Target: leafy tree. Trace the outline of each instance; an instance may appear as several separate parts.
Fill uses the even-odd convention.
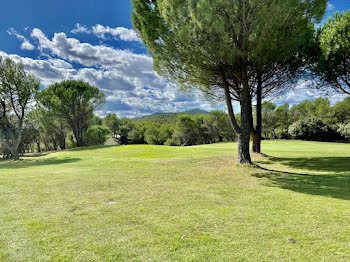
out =
[[[163,124],[160,126],[159,133],[159,138],[161,142],[161,144],[165,144],[165,143],[168,139],[172,138],[172,134],[174,133],[174,129],[173,125],[167,124]]]
[[[334,16],[329,18],[328,23],[324,25],[322,29],[318,31],[316,38],[317,50],[314,54],[317,61],[313,65],[312,70],[319,76],[323,83],[334,88],[339,91],[350,95],[350,17],[350,11],[339,14],[338,12],[334,14]]]
[[[350,139],[350,123],[346,124],[339,125],[341,126],[338,128],[338,132],[346,139]]]
[[[26,119],[30,106],[34,99],[35,95],[38,91],[40,85],[39,81],[25,71],[22,64],[17,64],[8,58],[3,60],[0,56],[0,142],[3,147],[7,149],[15,160],[19,160],[19,147],[21,143],[24,130],[26,126]]]
[[[289,132],[293,138],[298,139],[306,140],[323,141],[332,141],[337,140],[342,138],[333,128],[326,124],[321,120],[313,118],[305,118],[307,119],[300,120],[292,124],[289,128]]]
[[[112,132],[111,131],[108,127],[101,125],[92,125],[94,126],[90,126],[86,131],[85,136],[86,144],[91,145],[102,145],[107,141],[108,137],[109,136],[110,136]]]
[[[210,138],[211,142],[223,142],[224,140],[229,141],[233,141],[235,137],[235,134],[232,129],[228,115],[225,112],[218,110],[209,113],[206,117],[204,122],[204,126]]]
[[[120,121],[117,117],[116,114],[108,114],[104,117],[103,121],[103,125],[107,126],[113,133],[115,135],[116,135],[120,125]]]
[[[276,104],[270,102],[264,101],[262,104],[262,121],[263,125],[262,125],[264,136],[265,134],[265,138],[275,138],[276,136],[275,130],[277,127],[277,123],[275,118],[275,114]]]
[[[286,104],[280,106],[276,109],[275,114],[275,119],[277,123],[278,126],[282,132],[288,132],[288,128],[290,123],[289,116],[289,104],[286,103]]]
[[[121,118],[119,129],[119,135],[124,136],[128,136],[128,133],[135,128],[135,124],[132,120],[127,118],[123,118],[122,120]]]
[[[97,88],[92,86],[88,83],[82,81],[68,80],[60,83],[56,83],[41,91],[37,96],[38,100],[46,109],[50,111],[56,116],[65,119],[73,131],[76,142],[78,147],[83,146],[83,135],[85,130],[89,127],[91,119],[93,118],[93,111],[100,105],[104,103],[104,94]]]
[[[327,123],[331,124],[332,123],[333,115],[333,111],[330,105],[330,100],[329,102],[328,98],[324,98],[318,97],[320,98],[317,98],[312,101],[305,100],[305,101],[299,104],[295,105],[291,108],[290,113],[291,121],[293,122],[310,117],[320,119]]]
[[[46,150],[50,150],[50,146],[49,144],[53,143],[53,149],[57,151],[58,145],[62,151],[66,148],[66,137],[68,129],[68,126],[65,120],[56,116],[50,111],[46,110],[42,108],[38,108],[31,112],[28,118],[35,122],[37,131],[36,141],[38,146],[38,151],[41,152],[40,145],[40,141],[44,142]]]
[[[145,140],[144,142],[144,133],[140,130],[136,128],[135,128],[128,133],[128,138],[133,142],[131,143],[138,144],[144,144]]]
[[[171,1],[163,0],[152,1],[140,0],[133,0],[133,23],[136,30],[142,38],[154,60],[154,66],[160,74],[186,88],[199,88],[211,96],[226,102],[232,126],[237,134],[239,144],[238,156],[239,163],[251,163],[249,148],[250,134],[253,128],[251,100],[257,71],[261,69],[261,64],[270,63],[281,60],[282,52],[284,57],[294,54],[310,31],[310,20],[323,15],[327,0],[287,0],[281,1],[259,0],[226,1],[188,0]],[[233,99],[239,101],[240,105],[241,125],[237,123],[232,104]]]
[[[342,124],[346,123],[350,123],[350,97],[346,97],[344,100],[336,103],[333,110],[334,110],[334,116],[336,123],[342,123]]]
[[[198,138],[199,134],[197,126],[197,124],[193,118],[189,115],[180,115],[177,119],[175,130],[173,136],[174,140],[176,141],[178,145],[187,146],[194,145],[198,144]]]
[[[159,128],[155,126],[150,126],[145,132],[145,141],[149,144],[161,145],[162,143],[162,142],[159,136]]]
[[[101,125],[104,123],[102,123],[103,121],[101,117],[95,115],[91,118],[90,123],[90,125]]]

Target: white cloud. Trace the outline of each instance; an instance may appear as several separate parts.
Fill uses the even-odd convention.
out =
[[[327,11],[331,11],[335,9],[335,5],[329,2],[327,4]]]
[[[166,81],[155,72],[153,68],[153,61],[151,57],[143,54],[136,54],[126,50],[122,50],[102,45],[92,45],[88,43],[81,43],[78,39],[72,38],[68,38],[65,33],[57,33],[50,39],[39,29],[34,29],[31,34],[38,44],[38,47],[42,54],[41,59],[24,58],[17,55],[8,55],[0,51],[0,55],[9,57],[17,62],[21,61],[26,69],[39,78],[44,86],[67,79],[73,79],[87,81],[94,85],[105,93],[107,102],[105,106],[99,110],[99,114],[102,115],[108,112],[116,113],[122,117],[136,117],[159,112],[170,112],[181,111],[194,108],[209,109],[214,109],[214,107],[204,100],[202,95],[198,93],[190,97],[186,95],[178,93],[177,87]],[[73,67],[72,63],[77,65]]]
[[[321,90],[316,88],[316,82],[309,80],[299,80],[295,87],[291,89],[283,95],[272,99],[272,102],[279,104],[288,103],[292,105],[304,102],[306,100],[314,100],[315,98],[327,95],[327,97],[330,101],[333,106],[337,101],[343,100],[347,96],[331,90],[326,93]]]
[[[106,35],[110,35],[116,38],[120,37],[119,38],[124,41],[133,41],[142,42],[134,30],[121,27],[112,28],[108,26],[103,26],[99,24],[98,24],[94,26],[92,30],[95,35],[100,38],[105,39]]]
[[[89,34],[91,33],[91,29],[90,31],[86,26],[82,25],[81,26],[78,22],[75,26],[75,27],[72,31],[71,29],[71,33],[75,34],[80,33],[84,33]]]
[[[22,42],[21,47],[22,50],[31,50],[35,49],[34,45],[29,42],[25,37],[17,32],[14,28],[10,28],[7,32],[8,34],[14,36],[19,40]]]

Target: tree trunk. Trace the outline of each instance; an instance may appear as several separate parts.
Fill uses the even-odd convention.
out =
[[[80,133],[77,127],[76,127],[74,131],[74,135],[77,143],[78,148],[79,147],[83,146],[82,140],[82,136],[81,138]]]
[[[65,137],[62,137],[60,140],[60,148],[61,150],[65,150],[66,146],[64,145],[66,144],[65,141]]]
[[[243,82],[242,91],[240,95],[241,118],[241,131],[238,135],[238,159],[241,164],[246,164],[244,163],[252,164],[249,149],[250,141],[250,137],[253,125],[251,101],[251,97],[248,86],[248,81]]]
[[[40,143],[41,142],[37,142],[37,150],[39,154],[41,152]]]
[[[253,142],[252,147],[252,151],[255,153],[261,153],[261,142],[262,122],[262,81],[261,76],[262,75],[258,74],[257,93],[257,98],[256,103],[257,101],[256,112],[256,126],[252,133],[252,138]]]

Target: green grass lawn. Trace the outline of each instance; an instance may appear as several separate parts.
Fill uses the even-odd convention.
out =
[[[26,158],[18,162],[0,162],[0,261],[350,261],[350,144],[345,144],[287,141],[264,141],[263,147],[266,157],[253,156],[254,160],[266,170],[236,164],[236,144],[219,144],[190,147],[174,147],[139,145],[86,148],[51,154],[43,157]]]

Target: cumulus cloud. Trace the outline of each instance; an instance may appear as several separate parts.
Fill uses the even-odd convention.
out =
[[[7,32],[8,34],[14,36],[19,40],[22,42],[21,47],[22,50],[31,50],[35,49],[34,45],[29,42],[27,38],[26,38],[22,35],[17,32],[14,28],[10,28]]]
[[[39,29],[33,29],[31,36],[38,44],[38,48],[41,52],[41,59],[26,58],[15,55],[9,55],[0,51],[0,56],[8,56],[17,62],[22,62],[25,68],[39,78],[44,86],[67,79],[72,79],[81,80],[89,82],[97,87],[105,93],[107,102],[105,106],[99,109],[99,114],[103,115],[109,112],[114,113],[122,117],[137,117],[158,112],[172,112],[181,111],[194,108],[199,108],[207,110],[214,109],[212,105],[205,101],[200,93],[190,96],[178,93],[177,87],[166,81],[155,72],[153,68],[153,61],[150,56],[142,54],[136,54],[130,51],[117,49],[101,45],[92,45],[88,43],[81,43],[77,38],[68,38],[65,33],[57,33],[50,39]]]
[[[95,35],[100,38],[105,39],[106,35],[110,35],[114,37],[115,38],[119,38],[124,41],[133,41],[142,42],[134,30],[121,27],[112,28],[108,26],[105,26],[98,24],[94,26],[93,26],[92,30]]]
[[[320,90],[316,88],[316,83],[311,80],[306,80],[300,79],[295,87],[290,90],[283,95],[275,98],[271,97],[273,102],[279,104],[288,103],[292,105],[304,102],[306,100],[313,100],[318,97],[326,95]],[[331,103],[331,104],[335,104],[336,102],[341,100],[345,98],[346,96],[331,90],[327,92],[327,96]]]

